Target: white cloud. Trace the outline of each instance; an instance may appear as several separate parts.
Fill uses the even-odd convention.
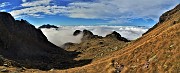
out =
[[[138,19],[140,18],[145,20],[147,19],[151,19],[157,21],[160,15],[165,11],[169,10],[170,8],[171,7],[177,5],[180,1],[176,0],[138,0],[134,1],[130,0],[97,0],[93,2],[74,2],[70,3],[66,6],[59,6],[52,4],[50,4],[54,2],[51,0],[37,0],[35,1],[22,3],[21,5],[26,8],[24,8],[19,10],[14,10],[9,13],[11,13],[16,17],[20,17],[23,15],[27,16],[31,16],[36,17],[44,15],[54,15],[58,14],[59,15],[64,15],[73,18],[95,19],[101,19],[106,20],[110,23],[114,24],[123,23],[127,23],[131,22],[132,19]]]
[[[8,2],[2,2],[4,3],[0,3],[0,7],[2,7],[2,8],[7,6],[12,5]]]
[[[19,17],[18,18],[25,15],[26,16],[40,17],[45,16],[43,14],[51,15],[57,14],[62,12],[59,11],[63,9],[63,7],[61,6],[33,6],[35,7],[26,8],[18,10],[14,10],[9,13],[12,14],[15,18]],[[42,14],[38,14],[41,13],[42,13]]]
[[[26,2],[28,0],[22,0],[22,2]]]
[[[61,47],[62,45],[68,42],[76,43],[80,43],[81,42],[82,34],[75,36],[73,36],[73,32],[75,31],[64,28],[57,30],[56,30],[52,28],[53,29],[41,29],[43,33],[47,38],[49,41],[56,45]]]
[[[6,10],[2,9],[4,10],[0,10],[0,12],[6,12]]]
[[[59,26],[61,27],[57,30],[53,29],[41,29],[42,31],[48,39],[51,42],[58,46],[62,46],[63,44],[68,42],[79,43],[81,42],[82,34],[81,34],[77,36],[73,36],[73,32],[76,30],[82,30],[86,29],[91,31],[93,34],[98,35],[105,37],[106,35],[111,33],[112,31],[116,31],[122,35],[120,36],[122,36],[128,39],[133,40],[139,37],[145,32],[149,29],[144,27],[127,26]]]
[[[35,6],[48,5],[50,5],[48,4],[52,1],[50,0],[38,0],[30,2],[25,2],[27,1],[25,0],[22,1],[26,3],[24,3],[20,5],[24,7]]]
[[[18,10],[13,10],[9,12],[11,14],[16,18],[29,17],[30,16],[38,18],[41,18],[46,15],[51,15],[60,14],[61,13],[60,10],[63,11],[64,7],[65,6],[61,6],[53,5],[51,6],[50,4],[52,0],[38,0],[29,2],[25,2],[25,0],[23,2],[25,3],[21,4],[21,7],[26,7]]]
[[[125,19],[129,19],[127,18],[134,19],[141,18],[145,19],[149,18],[150,19],[157,20],[157,19],[162,13],[164,11],[169,9],[169,5],[170,7],[175,5],[178,4],[178,1],[174,0],[138,0],[134,1],[130,0],[99,0],[96,2],[82,2],[70,3],[68,7],[72,9],[69,9],[67,16],[74,18],[81,18],[98,19],[120,19],[118,20]]]

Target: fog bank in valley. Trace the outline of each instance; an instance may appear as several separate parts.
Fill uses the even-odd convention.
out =
[[[80,34],[76,36],[73,36],[74,31],[77,30],[82,30],[87,29],[85,30],[90,30],[93,34],[105,37],[106,35],[111,33],[112,31],[116,31],[121,34],[121,36],[126,38],[130,40],[134,40],[141,36],[144,33],[149,29],[145,27],[128,26],[61,26],[57,29],[52,28],[50,29],[45,28],[41,29],[42,31],[49,41],[58,46],[62,46],[65,43],[69,42],[76,43],[80,43],[81,41],[82,35],[84,34]]]

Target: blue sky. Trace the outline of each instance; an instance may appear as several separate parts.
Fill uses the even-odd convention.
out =
[[[17,20],[20,19],[24,19],[28,21],[32,24],[36,26],[39,26],[44,24],[63,25],[120,25],[127,26],[125,25],[145,26],[153,26],[157,21],[158,23],[159,16],[166,11],[171,9],[175,6],[180,3],[180,0],[0,0],[0,11],[3,12],[8,12],[12,14]]]

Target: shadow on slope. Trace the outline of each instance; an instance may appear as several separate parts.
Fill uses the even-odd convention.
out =
[[[40,29],[37,29],[32,25],[25,20],[15,20],[9,13],[1,12],[0,13],[0,55],[2,55],[0,59],[1,60],[0,65],[10,66],[21,67],[31,68],[44,70],[48,70],[53,68],[62,69],[72,68],[73,67],[86,65],[92,61],[90,59],[86,60],[81,60],[77,61],[73,59],[76,58],[79,53],[74,51],[67,51],[54,45],[55,44],[50,43],[41,31]]]

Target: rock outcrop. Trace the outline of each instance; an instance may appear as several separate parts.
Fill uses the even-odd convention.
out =
[[[114,31],[110,34],[106,35],[106,38],[118,39],[118,40],[126,42],[130,42],[131,41],[123,37],[121,37],[121,36],[118,32]]]
[[[86,30],[80,31],[82,30],[77,30],[72,34],[75,36],[76,36],[82,33],[83,35],[81,40],[84,41],[89,40],[95,38],[100,38],[101,40],[102,36],[94,35],[91,31],[84,29]]]
[[[178,4],[175,8],[166,12],[160,16],[159,21],[158,23],[151,28],[146,32],[142,35],[144,35],[149,32],[156,28],[164,22],[173,18],[173,14],[177,13],[180,9],[180,4]],[[175,22],[174,20],[174,24],[177,24],[175,23],[180,22],[180,20],[176,20]]]
[[[159,23],[161,23],[168,20],[169,19],[171,19],[173,14],[179,11],[180,7],[180,5],[178,5],[172,10],[168,11],[161,15],[159,19]]]
[[[126,42],[130,42],[130,40],[126,39],[127,38],[121,37],[121,36],[118,32],[114,31],[110,34],[109,34],[104,37],[96,35],[94,35],[91,31],[87,30],[82,30],[84,31],[78,30],[77,30],[72,34],[75,36],[79,35],[81,32],[83,35],[83,36],[81,40],[84,41],[93,39],[98,38],[100,39],[105,38],[117,39],[117,40]]]
[[[73,36],[75,36],[79,35],[82,31],[80,30],[76,30],[73,34]]]
[[[83,35],[82,40],[86,40],[91,39],[95,36],[94,35],[91,31],[87,30],[83,30]]]

